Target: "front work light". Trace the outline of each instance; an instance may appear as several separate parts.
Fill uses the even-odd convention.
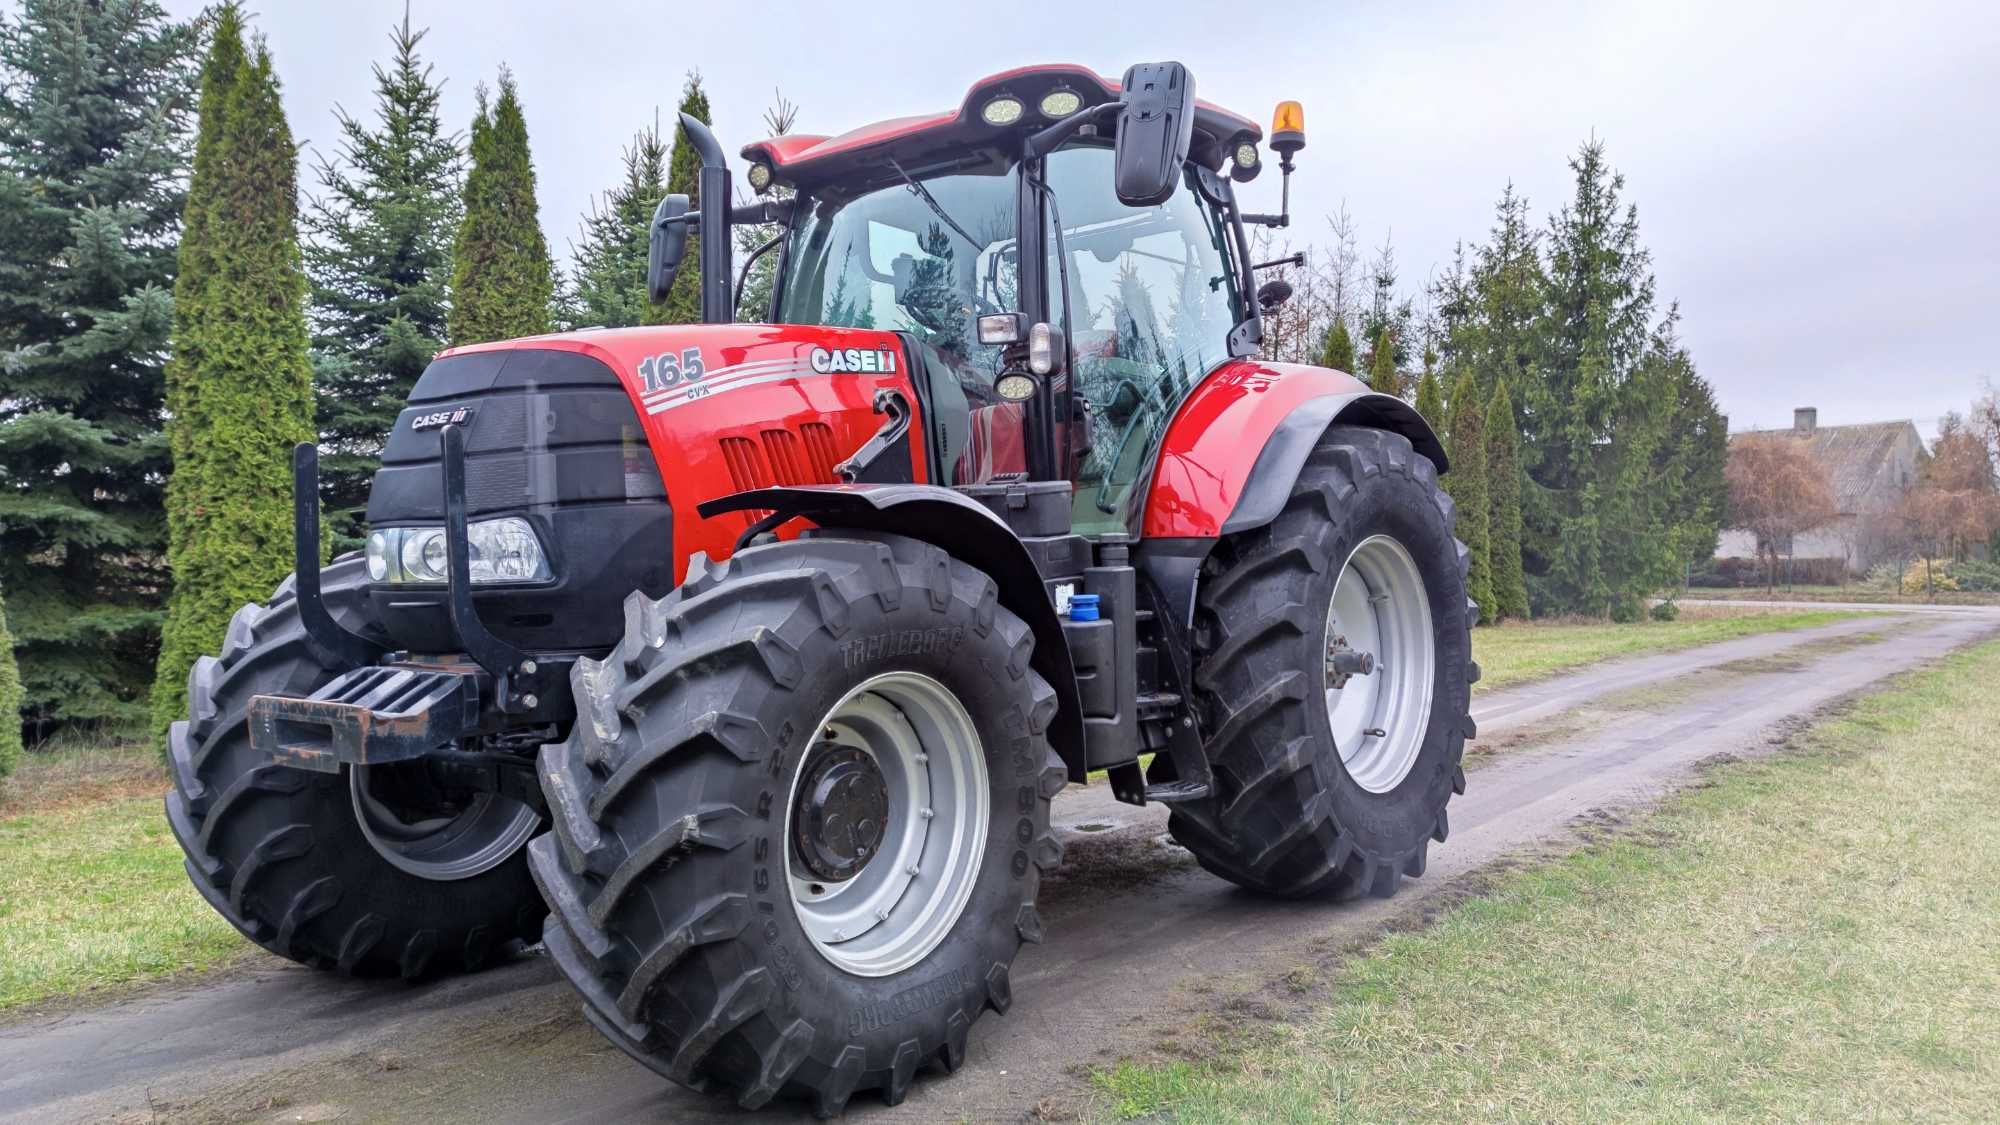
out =
[[[982,107],[981,117],[984,122],[993,126],[1006,126],[1014,124],[1022,118],[1025,108],[1020,100],[1011,95],[1002,94],[991,99]]]
[[[767,191],[772,184],[773,176],[771,167],[767,164],[761,162],[751,163],[747,173],[747,179],[751,187],[756,191],[760,193]]]
[[[553,575],[546,553],[530,522],[516,516],[473,522],[467,527],[469,577],[474,584],[548,581]],[[371,581],[440,585],[448,579],[447,549],[444,529],[437,527],[375,529],[367,539],[366,562]]]

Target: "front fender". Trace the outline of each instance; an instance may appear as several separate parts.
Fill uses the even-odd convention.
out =
[[[989,574],[999,588],[1000,603],[1029,625],[1036,642],[1032,665],[1056,691],[1059,709],[1048,733],[1052,744],[1067,766],[1072,782],[1084,782],[1087,772],[1081,709],[1075,673],[1059,616],[1034,561],[1013,530],[979,502],[951,489],[927,484],[887,483],[776,487],[740,492],[700,504],[698,510],[705,519],[733,511],[768,509],[787,518],[804,517],[823,528],[891,532],[935,545]]]
[[[1365,425],[1401,433],[1443,473],[1447,467],[1446,451],[1429,424],[1403,400],[1373,391],[1352,376],[1325,368],[1238,360],[1225,364],[1203,380],[1180,406],[1162,441],[1142,524],[1145,539],[1211,539],[1264,525],[1277,516],[1311,449],[1328,426],[1338,423]]]

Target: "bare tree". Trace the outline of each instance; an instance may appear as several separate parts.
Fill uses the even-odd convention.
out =
[[[1954,413],[1942,419],[1939,437],[1922,470],[1918,484],[1906,495],[1901,510],[1914,538],[1923,547],[1926,560],[1939,555],[1962,559],[1987,542],[2000,530],[2000,482],[1996,482],[1994,459],[1976,417],[1972,424]]]
[[[1725,470],[1733,525],[1750,531],[1756,539],[1758,554],[1767,563],[1767,590],[1775,587],[1779,552],[1789,552],[1795,536],[1830,523],[1839,513],[1823,469],[1802,444],[1791,438],[1778,435],[1749,435],[1732,441]]]

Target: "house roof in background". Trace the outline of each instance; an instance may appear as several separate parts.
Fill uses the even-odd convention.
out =
[[[1819,425],[1808,435],[1793,429],[1753,430],[1730,434],[1731,444],[1748,439],[1773,438],[1806,443],[1811,456],[1825,468],[1837,507],[1842,514],[1854,514],[1867,509],[1869,496],[1886,486],[1897,496],[1914,480],[1887,480],[1896,465],[1895,453],[1907,439],[1909,446],[1921,451],[1924,445],[1913,421],[1901,420],[1833,426]]]

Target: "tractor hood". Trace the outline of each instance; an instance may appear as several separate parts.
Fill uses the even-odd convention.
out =
[[[615,448],[623,477],[656,477],[674,514],[672,559],[685,560],[694,550],[724,558],[755,514],[734,513],[704,521],[694,513],[700,503],[744,490],[780,485],[837,483],[835,468],[862,448],[889,420],[878,409],[878,396],[893,391],[913,415],[920,411],[911,354],[899,334],[883,331],[803,325],[696,324],[582,331],[455,348],[440,354],[398,424],[390,451],[435,445],[431,435],[461,409],[470,409],[468,492],[480,492],[482,425],[475,396],[429,393],[434,382],[439,390],[458,390],[457,381],[433,380],[433,375],[476,356],[502,386],[517,382],[506,373],[519,370],[532,386],[553,366],[585,363],[617,380],[625,409],[575,420],[598,431],[590,443],[606,456]],[[911,426],[908,456],[910,479],[929,480],[921,427]],[[495,438],[530,440],[540,427],[566,431],[568,419],[524,417],[525,428]],[[573,468],[566,460],[549,466],[559,477]]]

